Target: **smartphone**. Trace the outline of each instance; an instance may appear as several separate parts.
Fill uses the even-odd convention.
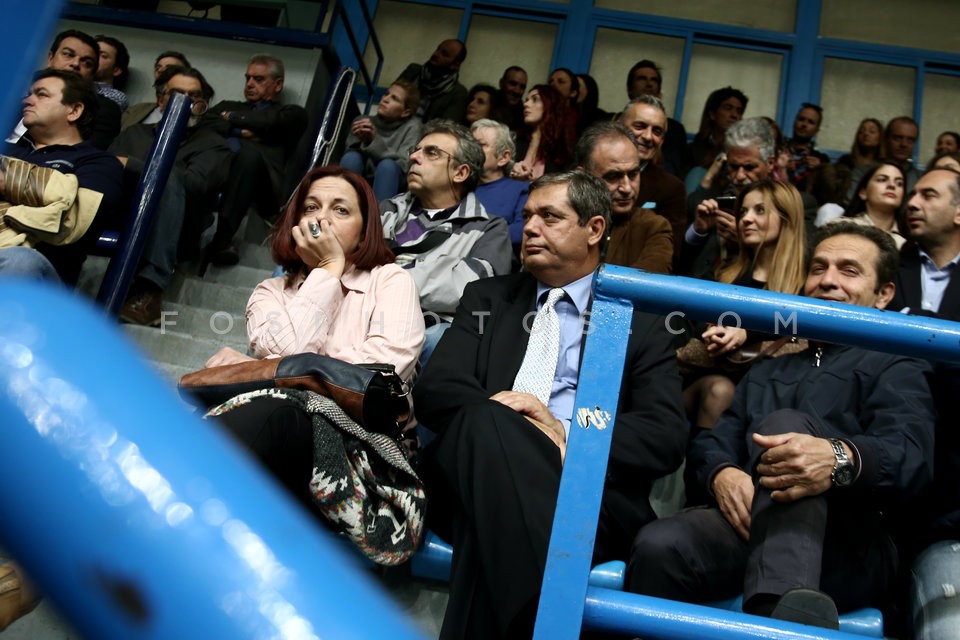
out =
[[[719,208],[723,211],[734,214],[734,209],[736,201],[736,196],[719,196],[713,199],[717,202]]]

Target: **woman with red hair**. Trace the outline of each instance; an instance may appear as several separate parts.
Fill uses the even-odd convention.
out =
[[[558,171],[567,168],[572,159],[572,150],[576,140],[575,124],[571,117],[569,102],[550,86],[541,84],[533,87],[524,102],[524,124],[518,132],[517,157],[522,159],[511,168],[510,176],[515,179],[531,181],[546,173]]]

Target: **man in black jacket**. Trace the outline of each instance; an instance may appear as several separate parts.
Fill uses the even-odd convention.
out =
[[[169,284],[177,261],[179,246],[183,246],[188,256],[196,252],[205,218],[208,226],[216,191],[223,184],[231,153],[223,139],[210,131],[193,126],[197,116],[193,116],[177,151],[176,162],[165,185],[144,251],[141,265],[120,315],[121,321],[157,327],[160,323],[162,294]],[[189,96],[194,113],[202,113],[213,96],[213,89],[197,69],[174,66],[165,69],[155,82],[158,109],[163,114],[173,92]],[[139,124],[126,128],[109,148],[124,163],[128,195],[132,195],[145,167],[145,163],[154,143],[159,124]]]
[[[307,113],[301,106],[279,104],[279,98],[284,86],[284,68],[281,60],[273,55],[259,54],[251,57],[245,74],[244,101],[221,101],[208,110],[197,125],[199,129],[208,129],[224,138],[234,154],[223,192],[216,232],[206,254],[213,264],[227,265],[236,264],[240,258],[231,240],[249,207],[255,207],[266,220],[274,218],[285,198],[281,192],[286,164],[307,124]]]
[[[533,183],[524,210],[523,273],[483,279],[467,285],[452,324],[439,343],[414,390],[417,418],[438,435],[425,451],[422,469],[430,501],[429,526],[455,546],[449,601],[441,634],[443,638],[529,637],[536,612],[579,373],[584,317],[590,306],[590,288],[611,214],[610,196],[602,181],[580,171],[545,175]],[[633,317],[594,554],[595,561],[625,558],[636,530],[656,517],[648,501],[652,482],[680,466],[687,433],[674,354],[663,318],[637,311]],[[530,366],[539,341],[538,323],[546,323],[551,309],[559,327],[552,351],[542,350],[540,366]],[[546,372],[535,394],[525,372]]]
[[[927,366],[923,361],[845,346],[812,343],[806,351],[756,363],[738,385],[733,403],[711,430],[696,437],[688,454],[687,467],[710,502],[706,506],[689,509],[644,527],[634,544],[626,582],[629,590],[648,595],[704,604],[742,594],[744,612],[836,629],[839,611],[885,604],[896,577],[897,556],[884,512],[913,500],[923,492],[933,476],[933,419]],[[842,221],[821,229],[804,287],[807,297],[883,309],[893,296],[897,255],[891,237],[877,229]]]

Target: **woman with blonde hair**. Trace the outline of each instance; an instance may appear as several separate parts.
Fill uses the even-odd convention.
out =
[[[739,252],[733,261],[717,270],[715,279],[719,282],[791,294],[799,294],[806,278],[805,248],[804,209],[800,192],[792,185],[785,182],[765,180],[748,186],[738,195],[735,206],[737,221]],[[763,335],[752,335],[740,327],[711,325],[700,335],[707,352],[717,364],[717,368],[685,385],[684,396],[688,414],[695,427],[711,429],[719,416],[731,403],[736,380],[744,374],[744,369],[734,372],[724,369],[721,360],[747,344],[762,341]],[[706,200],[700,207],[716,207],[716,201]]]

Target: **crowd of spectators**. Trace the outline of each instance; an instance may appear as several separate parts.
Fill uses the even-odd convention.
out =
[[[510,65],[498,80],[465,88],[458,75],[468,50],[461,40],[444,39],[425,63],[412,63],[387,87],[375,111],[352,122],[338,170],[309,175],[290,202],[281,191],[308,120],[302,106],[283,103],[284,62],[270,53],[252,56],[245,72],[242,101],[214,101],[214,88],[181,52],[164,51],[154,59],[155,101],[130,105],[124,92],[131,59],[122,41],[72,30],[56,35],[46,69],[37,74],[0,162],[0,272],[73,282],[99,231],[120,224],[171,94],[186,94],[193,111],[121,320],[158,325],[165,291],[178,264],[231,266],[240,260],[234,237],[249,210],[278,225],[275,252],[297,269],[269,286],[278,308],[309,303],[312,290],[325,291],[321,305],[367,286],[354,268],[369,229],[384,237],[374,268],[417,292],[420,313],[403,359],[406,378],[413,378],[416,355],[425,374],[414,388],[422,423],[437,436],[425,456],[428,494],[439,506],[434,524],[453,537],[457,551],[444,637],[512,637],[530,632],[556,491],[577,380],[583,316],[589,308],[589,279],[601,262],[868,307],[958,319],[960,280],[960,133],[942,132],[926,171],[914,164],[919,127],[910,116],[860,122],[849,152],[833,162],[815,143],[826,114],[818,104],[803,103],[788,127],[762,116],[745,117],[749,98],[729,85],[710,92],[692,141],[662,103],[662,73],[654,61],[640,60],[627,74],[623,110],[610,114],[598,106],[599,88],[593,77],[560,67],[529,87],[525,69]],[[956,376],[952,368],[826,344],[786,349],[771,336],[722,325],[689,325],[680,339],[638,311],[622,386],[625,393],[601,516],[596,558],[629,560],[627,587],[643,594],[705,603],[743,593],[745,612],[836,628],[838,612],[867,605],[883,608],[897,634],[930,633],[937,621],[923,617],[932,595],[920,590],[932,574],[943,584],[960,577],[960,508],[952,402]],[[560,344],[544,394],[527,388],[526,335],[508,324],[526,314],[559,317]],[[650,484],[678,468],[687,451],[688,509],[660,521],[648,506]],[[530,540],[529,558],[495,544],[503,529]],[[530,492],[506,507],[490,500],[522,485]],[[730,367],[730,358],[759,345],[764,352]],[[347,192],[350,205],[339,213],[332,187]],[[916,526],[906,532],[891,515],[909,514]],[[496,444],[474,435],[487,426],[499,435]],[[199,238],[216,220],[212,241],[201,247]],[[489,337],[477,313],[493,313]],[[911,601],[897,596],[910,583],[916,588]],[[913,584],[907,571],[918,556]]]

